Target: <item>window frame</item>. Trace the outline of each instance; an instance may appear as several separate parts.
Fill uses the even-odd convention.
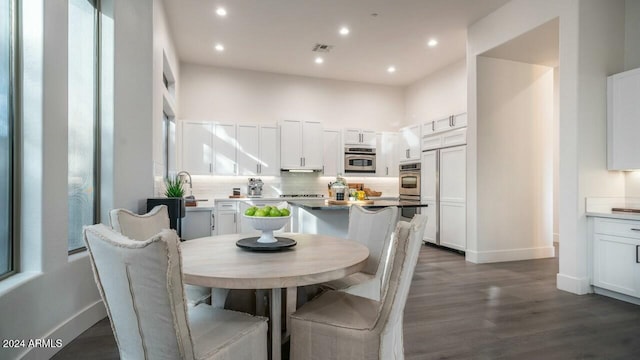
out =
[[[9,210],[8,233],[10,248],[10,266],[9,271],[0,275],[0,281],[20,272],[20,248],[19,244],[20,212],[19,194],[21,189],[20,184],[20,149],[22,145],[21,140],[21,114],[19,105],[21,101],[21,81],[20,72],[21,56],[19,40],[21,36],[20,9],[20,0],[9,0],[10,10],[10,35],[9,58],[9,88],[8,117],[10,173],[9,180]]]
[[[93,93],[95,106],[94,107],[93,132],[93,177],[94,181],[93,186],[93,223],[96,224],[101,221],[100,213],[101,207],[100,203],[101,195],[101,150],[102,145],[101,140],[101,135],[102,91],[101,73],[102,75],[102,43],[101,0],[85,0],[93,6],[93,20],[95,33],[94,58],[94,86]],[[87,250],[86,246],[82,246],[74,249],[68,250],[68,255],[79,253]]]

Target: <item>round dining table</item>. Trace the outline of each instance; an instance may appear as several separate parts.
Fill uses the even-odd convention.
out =
[[[234,289],[271,289],[270,315],[271,335],[271,360],[281,360],[281,289],[287,288],[287,313],[295,310],[295,292],[298,286],[317,284],[342,278],[359,271],[364,267],[369,254],[368,247],[354,241],[318,234],[282,233],[275,236],[296,240],[297,244],[290,248],[278,251],[251,251],[235,246],[238,240],[248,237],[248,234],[230,234],[194,239],[181,243],[183,274],[185,283],[213,288]]]

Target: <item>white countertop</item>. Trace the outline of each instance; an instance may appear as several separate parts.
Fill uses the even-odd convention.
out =
[[[618,219],[631,220],[635,220],[640,221],[640,214],[636,213],[626,213],[606,211],[600,211],[598,212],[586,212],[586,216],[591,217],[601,217]]]

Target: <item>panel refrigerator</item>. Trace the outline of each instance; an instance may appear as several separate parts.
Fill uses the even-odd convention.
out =
[[[428,217],[427,226],[425,230],[424,241],[447,247],[456,250],[465,251],[466,247],[466,145],[462,145],[426,151],[422,153],[421,192],[421,202],[429,204],[423,211]]]

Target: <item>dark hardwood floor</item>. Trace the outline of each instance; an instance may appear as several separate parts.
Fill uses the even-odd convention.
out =
[[[478,265],[465,262],[461,255],[426,246],[422,248],[405,311],[404,334],[405,358],[411,359],[640,359],[640,306],[596,295],[579,296],[557,290],[555,285],[558,268],[558,259],[549,259]],[[99,322],[61,350],[53,359],[119,359],[108,319]]]

